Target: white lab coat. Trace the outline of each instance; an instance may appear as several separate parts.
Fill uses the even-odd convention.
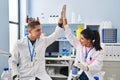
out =
[[[47,37],[42,38],[41,36],[39,39],[36,40],[35,54],[36,53],[33,58],[34,65],[32,66],[34,67],[31,67],[29,66],[31,62],[31,60],[28,46],[27,37],[25,37],[22,39],[18,41],[17,42],[12,53],[10,54],[12,55],[9,60],[9,66],[11,70],[11,76],[13,76],[17,74],[19,75],[20,79],[21,80],[35,80],[35,76],[36,77],[40,78],[40,80],[52,80],[46,72],[45,69],[45,51],[48,45],[49,45],[55,41],[59,36],[59,35],[61,31],[63,29],[57,26],[55,32],[49,36]],[[32,44],[30,44],[30,48],[32,48]],[[18,68],[17,65],[17,64],[19,64]]]
[[[86,50],[84,45],[83,47],[77,38],[74,37],[76,36],[73,36],[73,35],[70,28],[69,28],[67,24],[65,27],[65,34],[70,43],[71,43],[76,50],[76,55],[75,62],[79,62],[78,61],[86,66],[90,67],[89,68],[89,71],[85,71],[86,75],[88,76],[89,80],[93,80],[93,75],[100,71],[103,65],[103,60],[104,54],[103,50],[98,51],[94,50],[96,49],[94,48],[90,51],[86,60],[85,62],[85,58]],[[71,80],[72,75],[71,71],[68,78],[68,80]],[[83,71],[84,70],[81,70],[77,73],[80,75]],[[89,61],[90,62],[90,58],[93,58],[91,60],[93,60],[93,61],[90,65]]]

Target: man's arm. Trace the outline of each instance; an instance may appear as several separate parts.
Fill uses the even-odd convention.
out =
[[[62,28],[61,28],[57,26],[55,30],[52,34],[47,37],[46,38],[46,46],[50,45],[52,43],[58,38],[62,31]]]
[[[46,38],[46,43],[47,45],[46,46],[50,45],[52,43],[58,38],[62,31],[63,25],[63,20],[64,14],[63,16],[63,11],[64,5],[61,12],[61,15],[58,21],[58,24],[55,30],[55,32],[54,32],[49,36]]]

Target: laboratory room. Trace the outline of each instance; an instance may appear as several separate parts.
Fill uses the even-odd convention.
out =
[[[0,5],[0,38],[1,36],[0,43],[0,80],[120,80],[120,21],[120,0],[1,0]]]

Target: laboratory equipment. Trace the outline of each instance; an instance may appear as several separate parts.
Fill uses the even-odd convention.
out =
[[[99,77],[98,76],[94,76],[94,80],[99,80]]]
[[[78,73],[79,69],[77,67],[73,66],[72,69],[72,80],[77,80],[79,76],[78,77]]]
[[[58,57],[59,51],[59,41],[56,41],[54,42],[50,45],[48,46],[45,52],[46,52],[45,55],[45,57]]]
[[[105,43],[117,43],[117,29],[113,28],[104,28],[106,29],[102,29],[102,42]]]
[[[120,43],[104,43],[103,46],[105,53],[104,61],[105,60],[113,60],[120,61]]]
[[[1,80],[10,80],[11,79],[9,69],[10,68],[6,67],[3,69],[3,72],[1,76]]]
[[[76,34],[76,38],[79,39],[80,39],[80,33],[82,32],[83,28],[84,27],[80,25],[77,27]]]

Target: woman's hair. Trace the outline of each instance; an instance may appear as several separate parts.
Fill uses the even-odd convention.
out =
[[[100,44],[100,36],[98,31],[96,30],[84,29],[81,33],[86,39],[91,41],[93,45],[93,48],[94,46],[96,50],[101,50],[102,48]]]

